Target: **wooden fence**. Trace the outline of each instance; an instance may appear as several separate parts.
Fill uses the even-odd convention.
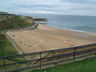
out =
[[[42,52],[30,53],[18,55],[9,56],[5,57],[0,57],[0,72],[9,72],[20,71],[18,72],[22,71],[26,71],[25,72],[29,70],[36,69],[46,68],[47,67],[54,66],[62,64],[71,62],[78,61],[88,58],[92,57],[96,55],[96,44],[89,44],[87,45],[80,46],[69,48],[67,48],[55,50],[43,51]]]

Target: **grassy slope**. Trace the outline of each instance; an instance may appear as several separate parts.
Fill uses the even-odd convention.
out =
[[[11,18],[0,22],[0,30],[10,29],[19,28],[25,27],[31,24],[33,22],[31,21],[30,23],[28,22],[29,18],[27,17],[19,16],[15,16]]]
[[[0,36],[0,57],[5,56],[14,55],[12,54],[17,54],[17,52],[13,46],[11,44],[6,38],[3,34],[0,34],[1,38]]]
[[[9,41],[6,38],[2,33],[2,31],[7,29],[17,29],[17,28],[22,28],[22,27],[25,27],[28,26],[32,24],[32,18],[29,18],[29,17],[24,17],[24,16],[15,16],[11,18],[3,21],[0,21],[0,58],[1,56],[9,56],[9,55],[14,55],[18,53]],[[30,20],[31,20],[31,21]],[[30,22],[29,22],[30,21]]]
[[[71,63],[58,66],[45,69],[44,69],[40,70],[35,70],[29,72],[44,72],[44,71],[45,70],[45,72],[92,72],[96,72],[96,57],[93,58],[89,59],[87,59],[82,61],[76,62]]]

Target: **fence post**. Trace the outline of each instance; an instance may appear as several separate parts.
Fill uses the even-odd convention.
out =
[[[42,52],[40,52],[40,70],[42,67],[41,59],[42,57]]]
[[[7,72],[6,69],[6,58],[4,58],[4,71]]]
[[[76,47],[74,47],[74,52],[73,57],[73,61],[75,61],[75,57],[76,51]]]

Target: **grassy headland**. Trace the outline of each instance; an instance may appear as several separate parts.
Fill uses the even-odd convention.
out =
[[[29,26],[33,24],[33,19],[31,17],[19,16],[15,16],[15,15],[11,18],[9,18],[5,20],[0,21],[0,57],[4,56],[15,55],[13,54],[18,54],[18,53],[12,45],[3,34],[2,31],[5,30],[12,29],[16,29],[25,27]]]

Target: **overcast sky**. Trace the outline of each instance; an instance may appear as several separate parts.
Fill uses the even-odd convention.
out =
[[[96,17],[96,0],[0,0],[0,11],[7,11],[11,13],[25,13],[40,14],[38,13],[47,14],[57,14],[72,15],[95,15]]]

